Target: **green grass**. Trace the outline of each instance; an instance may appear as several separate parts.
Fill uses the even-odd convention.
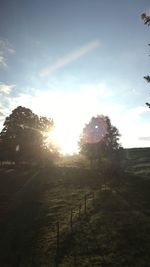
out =
[[[123,173],[107,174],[107,177],[95,171],[81,167],[74,166],[74,160],[72,166],[70,160],[69,167],[62,166],[58,167],[42,169],[34,167],[30,168],[1,169],[0,174],[0,219],[0,266],[4,267],[15,266],[27,267],[56,266],[56,225],[58,220],[60,224],[60,240],[59,263],[59,267],[71,267],[75,266],[80,267],[96,267],[100,266],[115,267],[144,267],[149,266],[150,236],[150,181],[143,176],[139,177],[132,174]],[[87,194],[87,214],[84,213],[84,198]],[[71,232],[70,221],[71,210],[73,210],[73,228]],[[143,163],[134,162],[135,166],[139,167],[142,171]],[[82,205],[80,219],[79,216],[79,205]],[[93,201],[93,192],[95,193]]]
[[[0,260],[3,266],[5,263],[9,266],[16,265],[18,260],[23,266],[48,266],[54,262],[56,251],[56,222],[60,220],[60,234],[70,231],[70,213],[72,208],[74,211],[74,219],[77,215],[79,205],[82,204],[82,213],[85,194],[89,194],[94,190],[95,192],[95,182],[89,171],[70,168],[56,168],[52,170],[39,170],[29,171],[25,182],[22,177],[24,173],[20,170],[16,170],[12,172],[12,176],[7,177],[7,172],[2,172],[5,177],[5,185],[3,190],[7,191],[9,187],[9,181],[14,180],[14,184],[20,172],[20,186],[15,189],[11,197],[10,206],[7,213],[7,216],[3,216],[4,223],[1,223],[1,239],[0,244],[1,252],[1,256]]]
[[[122,192],[119,190],[115,191],[110,190],[101,192],[96,200],[93,208],[88,216],[78,226],[72,242],[74,246],[63,259],[60,265],[61,267],[72,266],[108,266],[113,267],[117,266],[122,267],[122,266],[141,267],[149,266],[150,236],[150,213],[146,213],[150,210],[147,205],[150,201],[150,198],[145,197],[146,186],[150,190],[150,183],[145,184],[141,190],[137,185],[132,181],[130,191],[128,185]],[[138,181],[139,185],[142,182]],[[135,185],[134,189],[131,187]]]
[[[136,175],[145,177],[149,178],[150,176],[150,148],[132,148],[130,149],[125,149],[126,155],[126,160],[127,170],[131,173]]]

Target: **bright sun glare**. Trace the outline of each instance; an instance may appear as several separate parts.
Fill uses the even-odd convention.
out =
[[[55,91],[50,90],[43,92],[36,96],[32,102],[33,109],[35,112],[39,111],[39,105],[40,107],[40,114],[44,114],[47,117],[53,118],[54,122],[54,129],[49,133],[48,138],[49,142],[53,142],[59,149],[60,153],[64,154],[68,154],[72,155],[73,154],[78,153],[79,149],[78,144],[80,135],[85,125],[91,118],[94,114],[97,115],[97,110],[99,110],[99,103],[97,103],[98,96],[106,91],[105,85],[101,84],[96,87],[92,87],[86,86],[76,91],[55,90]]]
[[[71,155],[77,153],[79,149],[78,145],[79,137],[82,132],[85,123],[89,120],[89,116],[88,112],[91,101],[91,95],[92,94],[88,95],[88,90],[83,90],[78,92],[70,92],[70,93],[62,91],[62,92],[55,91],[55,92],[50,91],[43,93],[39,95],[34,99],[34,103],[32,102],[35,111],[39,109],[39,104],[41,108],[40,111],[44,116],[53,118],[54,122],[54,128],[48,135],[48,141],[53,143],[59,149],[60,153],[64,154],[69,154]],[[85,100],[85,91],[86,91],[86,103]],[[40,104],[43,103],[43,105]],[[84,107],[83,105],[84,102]]]
[[[75,136],[72,138],[74,128],[71,132],[71,130],[68,124],[68,127],[65,126],[65,128],[63,130],[56,126],[50,133],[49,131],[48,137],[48,141],[53,143],[57,148],[58,146],[58,150],[64,155],[68,154],[73,155],[73,154],[78,152],[77,138],[79,137]]]

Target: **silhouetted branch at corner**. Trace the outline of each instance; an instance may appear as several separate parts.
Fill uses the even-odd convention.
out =
[[[150,26],[150,16],[147,16],[146,13],[142,13],[141,16],[141,18],[144,22],[144,24]]]
[[[150,76],[148,75],[143,77],[145,78],[144,79],[148,82],[150,82]]]
[[[146,101],[146,105],[150,108],[150,103],[147,103]]]

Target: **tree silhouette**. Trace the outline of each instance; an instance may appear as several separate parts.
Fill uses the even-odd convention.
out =
[[[10,116],[6,117],[4,124],[4,127],[1,132],[0,137],[2,141],[3,147],[3,151],[4,149],[8,160],[12,160],[16,162],[21,161],[26,161],[39,160],[45,148],[45,140],[46,132],[50,130],[53,125],[53,121],[44,117],[39,117],[35,114],[29,109],[24,107],[20,106],[13,110]]]
[[[144,24],[150,26],[150,15],[149,17],[146,13],[142,13],[141,16],[141,18],[144,22]],[[144,79],[149,83],[150,81],[150,76],[148,75],[143,77],[145,78]],[[146,105],[150,108],[150,103],[147,103],[146,101]]]
[[[114,126],[111,123],[110,119],[106,116],[107,117],[100,115],[102,116],[92,117],[89,123],[85,125],[85,128],[84,128],[79,141],[80,153],[84,155],[89,159],[90,159],[91,163],[92,166],[98,163],[99,164],[103,161],[108,161],[112,163],[115,161],[118,155],[118,151],[119,151],[121,147],[119,143],[119,139],[120,135],[118,129]]]
[[[144,24],[150,26],[150,15],[149,17],[146,13],[142,13],[141,16],[141,18],[144,22]]]

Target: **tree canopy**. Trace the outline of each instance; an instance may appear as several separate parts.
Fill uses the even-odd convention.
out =
[[[120,135],[118,129],[114,126],[112,125],[110,120],[109,117],[100,115],[96,117],[92,117],[89,123],[85,125],[79,141],[80,153],[84,155],[93,162],[96,161],[100,164],[101,161],[108,161],[112,162],[117,159],[116,158],[121,147],[119,143],[119,139]]]
[[[6,117],[2,131],[0,134],[1,141],[2,143],[1,148],[3,149],[3,153],[6,159],[14,161],[22,160],[26,161],[35,160],[39,160],[43,152],[46,148],[45,137],[46,139],[46,133],[52,129],[53,125],[53,120],[45,117],[40,117],[32,112],[30,109],[20,106],[13,110],[10,116]]]

